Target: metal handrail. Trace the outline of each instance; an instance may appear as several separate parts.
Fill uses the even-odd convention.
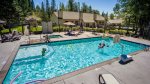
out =
[[[14,80],[11,80],[10,84],[14,84],[12,83],[23,73],[21,72],[17,74],[13,79]]]

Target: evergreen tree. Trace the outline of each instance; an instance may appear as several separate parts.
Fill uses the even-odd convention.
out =
[[[22,10],[21,9],[19,5],[18,0],[5,0],[1,2],[0,5],[0,9],[1,7],[0,12],[0,19],[6,21],[8,25],[15,22],[18,22],[21,15],[20,15]],[[9,32],[11,32],[10,25],[9,27]]]
[[[108,21],[108,11],[105,15],[105,20]]]
[[[131,22],[135,24],[136,28],[135,26],[135,34],[139,33],[138,32],[138,30],[140,30],[139,32],[140,36],[143,36],[143,38],[147,38],[150,39],[150,9],[149,11],[150,7],[150,1],[148,0],[119,0],[119,4],[121,8],[120,7],[119,13],[120,11],[121,15],[128,19],[124,19],[126,20],[125,21],[128,25],[129,27]],[[129,20],[130,17],[130,22],[129,22],[128,18]]]
[[[86,4],[87,3],[82,3],[82,7],[81,8],[82,12],[88,13],[86,12],[88,12],[88,8]]]
[[[49,0],[46,0],[46,12],[49,18],[50,18],[51,13],[50,10]]]
[[[45,13],[45,9],[44,4],[42,1],[41,8],[41,12],[44,13]]]
[[[120,16],[120,8],[121,8],[119,3],[117,3],[113,9],[114,12],[117,16],[118,19]]]
[[[23,16],[24,17],[29,16],[27,15],[31,14],[30,5],[30,0],[19,0],[19,4],[22,10]]]
[[[45,10],[44,3],[42,2],[41,6],[41,10],[42,16],[41,17],[43,21],[48,21],[49,19],[47,14]]]
[[[90,5],[88,11],[89,9],[89,13],[92,13],[92,7]],[[96,11],[95,10],[95,12],[96,12]]]
[[[92,10],[91,14],[92,12],[99,15],[100,15],[100,12],[97,10]]]
[[[52,15],[55,10],[56,12],[56,4],[55,0],[52,0],[51,3],[51,13]]]
[[[59,9],[63,11],[65,11],[65,7],[63,3],[60,3],[59,5]]]
[[[105,16],[105,14],[103,10],[102,15],[104,18]]]
[[[40,12],[41,9],[39,5],[36,5],[36,10],[35,8],[36,12]]]
[[[74,0],[68,0],[68,11],[74,11]]]
[[[114,19],[114,14],[112,12],[110,15],[110,19]]]
[[[35,9],[35,5],[33,0],[31,0],[31,6],[33,12]]]
[[[80,11],[80,1],[79,3],[78,1],[77,6],[78,11]]]
[[[36,15],[40,17],[42,16],[41,13],[41,9],[39,5],[36,5],[35,12]]]
[[[73,9],[73,11],[78,12],[78,3],[76,1],[73,6],[74,6]]]

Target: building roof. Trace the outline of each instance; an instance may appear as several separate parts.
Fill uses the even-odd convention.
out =
[[[95,22],[94,19],[93,14],[87,13],[83,13],[83,22],[88,23],[94,23]]]
[[[79,20],[80,16],[79,12],[73,12],[67,11],[63,11],[63,17],[61,18],[65,19],[78,20]],[[94,15],[91,13],[83,13],[83,21],[86,23],[91,23],[95,22],[94,19]],[[96,15],[97,18],[95,19],[100,21],[105,20],[104,17],[103,17],[100,15]],[[58,17],[58,13],[56,12],[53,13],[57,16],[55,17]]]
[[[97,15],[96,18],[96,20],[103,21],[106,19],[102,16],[100,15]]]
[[[123,20],[121,19],[116,19],[112,20],[109,20],[108,23],[113,24],[122,24],[123,22]]]
[[[73,12],[63,11],[63,19],[70,19],[79,20],[79,13],[77,12]],[[56,12],[53,13],[58,17],[58,13]]]

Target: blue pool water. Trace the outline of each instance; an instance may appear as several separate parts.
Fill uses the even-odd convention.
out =
[[[118,44],[113,44],[113,42],[112,38],[102,39],[103,38],[87,38],[89,39],[72,40],[68,41],[64,41],[48,43],[32,45],[25,46],[21,46],[16,56],[4,81],[2,82],[5,84],[9,84],[12,79],[19,73],[21,73],[19,77],[14,81],[14,84],[20,84],[35,80],[44,79],[44,80],[63,75],[64,74],[90,66],[94,64],[95,64],[106,61],[119,56],[121,53],[121,46]],[[143,45],[121,40],[121,44],[124,45],[124,54],[128,54],[136,51],[144,49],[144,47]],[[105,47],[102,49],[98,49],[98,45],[103,39],[105,43],[107,45],[109,45],[109,47]],[[47,51],[44,57],[41,56],[41,52],[42,48],[46,48],[48,50]]]

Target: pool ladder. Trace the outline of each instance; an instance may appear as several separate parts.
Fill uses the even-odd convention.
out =
[[[10,84],[14,84],[12,83],[23,73],[22,72],[18,73],[11,81]]]

